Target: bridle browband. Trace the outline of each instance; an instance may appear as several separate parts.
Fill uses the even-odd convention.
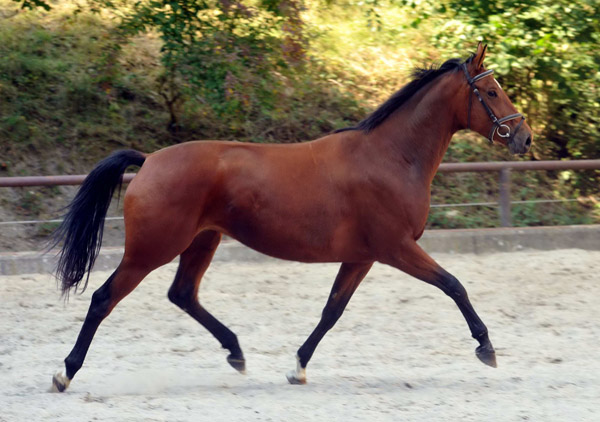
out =
[[[465,74],[467,81],[471,88],[471,92],[469,96],[468,117],[467,129],[470,129],[472,101],[473,92],[486,111],[492,122],[492,127],[489,134],[488,139],[493,144],[493,139],[496,132],[501,138],[508,138],[508,144],[512,143],[515,136],[524,122],[525,118],[521,113],[517,113],[498,119],[488,105],[484,100],[475,84],[479,80],[493,74],[493,70],[487,70],[479,74],[472,78],[469,73],[467,68],[467,64],[463,63],[461,66]],[[503,123],[520,117],[521,119],[515,129],[514,133],[511,136],[511,130],[509,126]],[[500,129],[505,130],[503,134]]]

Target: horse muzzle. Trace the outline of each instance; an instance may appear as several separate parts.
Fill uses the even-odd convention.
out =
[[[508,143],[509,150],[511,154],[517,154],[522,155],[526,153],[530,150],[532,142],[532,134],[528,131],[518,131],[511,138]]]

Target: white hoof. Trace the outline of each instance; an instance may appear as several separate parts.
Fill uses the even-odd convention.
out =
[[[289,371],[286,375],[287,380],[290,384],[299,385],[306,384],[306,377],[301,376],[295,371]]]
[[[296,370],[289,371],[286,375],[287,379],[290,384],[306,384],[306,369],[301,367],[300,362],[298,356],[296,356],[297,364]]]
[[[67,377],[62,375],[63,374],[59,372],[54,375],[52,381],[52,386],[50,390],[52,392],[58,393],[59,392],[63,392],[67,389],[69,385],[71,380]]]

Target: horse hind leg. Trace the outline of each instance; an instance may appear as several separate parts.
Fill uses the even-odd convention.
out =
[[[190,246],[181,254],[179,266],[173,283],[169,290],[168,299],[187,313],[204,327],[221,343],[222,347],[231,351],[226,360],[232,367],[241,373],[245,373],[245,360],[236,335],[232,331],[219,321],[202,306],[198,299],[198,290],[203,276],[209,266],[221,239],[221,233],[214,231],[205,231],[198,234]]]
[[[82,366],[94,336],[99,326],[117,304],[135,288],[152,269],[145,266],[139,266],[132,262],[124,259],[119,266],[101,287],[94,292],[89,309],[75,344],[72,350],[65,360],[65,374],[59,372],[53,376],[51,392],[62,392],[66,390],[75,375]]]

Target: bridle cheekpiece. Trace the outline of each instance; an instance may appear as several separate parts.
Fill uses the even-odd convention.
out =
[[[512,114],[498,119],[488,105],[484,100],[475,84],[479,80],[493,74],[493,70],[487,70],[473,77],[471,77],[468,71],[466,62],[461,66],[465,74],[467,81],[471,88],[471,94],[469,95],[468,118],[467,129],[470,129],[472,101],[473,92],[486,111],[492,122],[492,127],[488,136],[488,140],[492,143],[495,134],[503,138],[508,138],[508,144],[511,144],[514,140],[514,136],[516,135],[525,119],[525,117],[520,113]],[[520,117],[521,118],[512,135],[510,127],[504,123],[510,120],[516,119]]]

